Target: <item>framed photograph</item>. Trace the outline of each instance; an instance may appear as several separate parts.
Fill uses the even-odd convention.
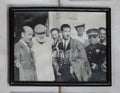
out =
[[[62,8],[56,7],[10,7],[9,10],[9,72],[8,70],[9,76],[9,81],[10,85],[15,86],[111,86],[111,9],[106,7],[60,7]]]

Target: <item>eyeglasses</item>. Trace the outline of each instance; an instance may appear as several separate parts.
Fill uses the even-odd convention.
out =
[[[45,32],[38,33],[34,32],[39,35],[45,34]]]
[[[95,38],[99,35],[90,35],[88,36],[90,40],[90,38]]]

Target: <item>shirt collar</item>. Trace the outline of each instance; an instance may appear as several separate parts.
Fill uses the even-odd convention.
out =
[[[64,41],[69,42],[71,38],[67,39],[69,40],[64,40],[63,38],[63,42],[66,42]]]
[[[20,41],[27,47],[29,46],[24,42],[26,41],[23,41],[22,38]]]

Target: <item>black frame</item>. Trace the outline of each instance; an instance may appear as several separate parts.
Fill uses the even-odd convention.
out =
[[[8,37],[9,41],[8,47],[9,51],[9,67],[8,72],[9,76],[8,80],[10,85],[13,86],[111,86],[112,81],[111,76],[112,78],[111,71],[112,73],[111,66],[111,8],[105,7],[10,7],[9,10],[9,39]],[[14,12],[24,12],[22,11],[26,12],[25,11],[29,12],[36,11],[59,11],[57,12],[62,11],[64,11],[69,12],[69,11],[73,12],[71,11],[82,12],[105,12],[106,14],[106,22],[107,38],[107,63],[108,61],[107,69],[108,67],[107,72],[107,81],[105,82],[77,82],[73,83],[69,82],[42,82],[36,81],[32,82],[24,81],[14,81],[14,70],[13,68],[14,64],[13,60],[14,62]]]

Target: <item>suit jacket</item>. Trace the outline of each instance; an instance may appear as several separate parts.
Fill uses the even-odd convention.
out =
[[[29,52],[27,48],[20,40],[19,42],[15,44],[14,53],[14,60],[15,64],[19,67],[20,80],[23,81],[35,81],[36,79],[36,75],[34,61],[35,63],[33,51],[30,50]]]
[[[85,49],[85,46],[79,41],[75,39],[73,39],[71,38],[70,42],[69,42],[67,47],[66,50],[67,50],[71,53],[68,54],[70,55],[69,59],[73,68],[75,74],[79,81],[87,81],[88,79],[91,75],[91,71],[89,63],[87,57]],[[64,49],[63,46],[63,42],[62,42],[60,43],[59,43],[58,47],[60,50]]]

